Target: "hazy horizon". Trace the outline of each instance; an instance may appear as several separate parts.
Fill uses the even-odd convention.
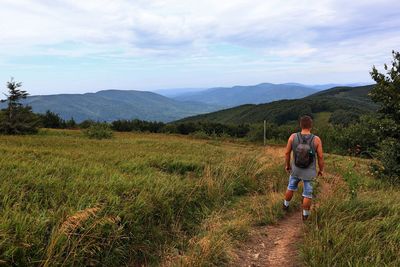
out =
[[[229,87],[236,85],[258,84],[263,82],[284,83],[293,81],[304,84],[324,84],[373,83],[368,74],[373,65],[380,67],[391,59],[391,51],[398,49],[400,42],[400,18],[397,13],[400,8],[400,2],[392,0],[382,1],[373,0],[352,2],[344,1],[287,1],[283,5],[281,1],[244,0],[224,1],[199,1],[189,0],[184,2],[176,0],[148,1],[82,1],[68,0],[52,1],[0,0],[0,32],[2,36],[0,44],[0,92],[5,92],[5,82],[13,77],[18,81],[22,81],[26,90],[33,95],[94,92],[107,89],[122,89],[151,91],[173,88],[194,88]]]
[[[132,88],[107,88],[96,90],[97,89],[89,90],[81,89],[81,92],[70,92],[67,91],[65,92],[31,94],[29,90],[29,96],[38,96],[42,95],[44,96],[48,95],[71,94],[85,94],[96,93],[102,91],[113,90],[132,91],[136,91],[151,92],[170,97],[183,93],[190,92],[198,92],[211,89],[220,88],[229,88],[237,86],[243,86],[247,87],[254,86],[265,83],[269,83],[270,82],[263,82],[256,84],[237,84],[230,86],[215,86],[204,88],[187,88],[189,87],[183,88],[184,87],[178,88],[167,88],[153,89],[143,90]],[[336,86],[360,86],[372,84],[373,82],[368,83],[358,82],[343,83],[339,84],[334,83],[312,84],[305,84],[294,82],[286,82],[282,83],[270,83],[276,85],[291,84],[298,84],[303,86],[312,88],[314,86],[318,86],[334,84]],[[4,93],[7,91],[4,85],[0,92],[4,91]],[[30,89],[23,85],[22,88],[24,90]],[[321,91],[326,89],[319,89],[313,88],[316,90]]]

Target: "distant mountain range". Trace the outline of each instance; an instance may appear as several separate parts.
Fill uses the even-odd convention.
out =
[[[177,97],[183,94],[199,92],[201,91],[208,90],[204,88],[176,88],[174,89],[167,89],[153,90],[152,92],[171,98]]]
[[[323,84],[307,85],[299,83],[283,83],[286,85],[294,85],[306,87],[312,88],[318,90],[324,90],[336,87],[355,87],[368,85],[368,83],[355,83],[341,84],[331,83],[327,84]]]
[[[305,97],[318,91],[316,89],[307,87],[300,85],[263,83],[252,86],[245,86],[223,87],[213,88],[202,91],[190,92],[178,95],[174,99],[182,101],[194,101],[214,105],[218,105],[227,107],[231,107],[246,104],[253,104],[266,103],[283,99],[295,99]]]
[[[178,99],[190,96],[194,94],[203,94],[215,89],[224,89],[229,88],[234,90],[239,87],[263,87],[269,90],[268,85],[272,85],[276,88],[277,87],[287,88],[287,86],[294,86],[310,88],[317,90],[325,90],[330,88],[344,86],[353,87],[367,85],[367,83],[358,83],[338,84],[334,83],[324,84],[317,84],[309,85],[298,83],[286,83],[278,84],[266,83],[252,86],[240,86],[228,87],[206,88],[177,88],[169,89],[149,90],[155,93],[168,97],[172,98],[176,98]]]
[[[138,119],[152,121],[162,121],[167,122],[194,115],[214,111],[221,108],[218,106],[186,101],[179,101],[162,96],[151,92],[127,90],[104,90],[96,93],[74,94],[45,95],[41,96],[30,96],[23,103],[32,106],[34,112],[40,113],[44,113],[49,110],[58,114],[65,119],[73,118],[79,122],[89,119],[99,121],[111,121],[119,119]]]
[[[317,114],[323,112],[331,113],[338,110],[351,111],[355,113],[362,114],[375,111],[377,107],[367,95],[373,87],[373,85],[367,86],[351,87],[337,87],[322,91],[301,99],[276,101],[269,103],[256,105],[252,104],[248,104],[235,107],[210,113],[191,117],[180,120],[180,122],[214,122],[228,124],[255,123],[260,123],[264,120],[279,124],[283,124],[288,122],[297,120],[300,115],[307,114]]]
[[[157,90],[160,94],[152,92],[129,90],[105,90],[94,93],[76,94],[41,95],[28,97],[23,103],[30,105],[35,113],[44,113],[49,110],[58,114],[65,119],[73,118],[78,122],[89,119],[99,121],[111,121],[119,119],[136,119],[168,122],[215,111],[244,104],[260,104],[285,99],[296,99],[317,93],[323,87],[329,85],[319,85],[307,86],[295,83],[279,84],[263,83],[258,85],[248,86],[221,87],[208,89],[177,89]],[[5,107],[4,102],[0,107]]]

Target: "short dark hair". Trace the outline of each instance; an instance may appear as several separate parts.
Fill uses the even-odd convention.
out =
[[[300,127],[303,129],[311,129],[313,125],[313,121],[311,117],[307,115],[304,115],[300,117]]]

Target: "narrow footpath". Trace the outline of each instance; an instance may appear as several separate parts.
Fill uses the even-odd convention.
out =
[[[259,227],[254,228],[250,235],[249,239],[237,249],[237,253],[238,259],[231,265],[234,266],[253,267],[276,266],[301,266],[298,256],[298,248],[297,248],[302,236],[302,228],[301,211],[297,211],[291,213],[274,225]]]
[[[301,216],[301,209],[288,214],[276,224],[254,228],[251,232],[249,238],[236,249],[237,260],[232,263],[231,266],[246,267],[263,267],[267,266],[276,267],[295,267],[302,266],[299,256],[299,245],[302,238],[304,225]],[[332,184],[322,181],[319,195],[323,198],[328,197],[332,192]],[[337,181],[339,177],[332,177],[329,178],[333,178]],[[317,202],[314,207],[315,208],[319,207]]]

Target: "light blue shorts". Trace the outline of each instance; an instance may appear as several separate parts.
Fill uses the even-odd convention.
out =
[[[303,192],[302,196],[306,198],[310,198],[310,200],[313,196],[312,197],[313,189],[312,180],[303,180],[299,178],[291,176],[289,178],[288,190],[293,191],[297,191],[298,189],[298,185],[300,181],[303,181]]]

